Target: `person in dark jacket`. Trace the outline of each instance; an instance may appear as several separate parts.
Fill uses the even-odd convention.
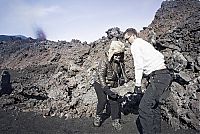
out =
[[[8,70],[3,70],[1,76],[0,84],[1,82],[0,86],[1,86],[0,92],[0,96],[4,94],[11,94],[12,90],[12,88],[10,80],[10,74]]]
[[[135,81],[136,79],[134,92],[139,94],[142,92],[141,89],[141,82],[142,78],[144,75],[148,76],[149,80],[149,84],[145,93],[139,104],[139,117],[137,121],[136,121],[138,128],[139,132],[142,134],[160,134],[161,132],[161,102],[163,102],[167,96],[168,89],[172,81],[172,77],[169,70],[166,67],[163,54],[158,51],[149,43],[141,38],[140,39],[137,35],[137,31],[132,28],[128,28],[124,33],[124,37],[127,42],[131,44],[131,52],[134,60],[135,72]]]
[[[110,47],[108,51],[103,57],[100,62],[97,71],[97,75],[98,77],[94,83],[94,87],[97,95],[98,101],[96,115],[93,122],[94,126],[98,127],[101,126],[102,120],[102,116],[105,109],[106,109],[106,112],[109,116],[111,113],[111,117],[113,121],[112,126],[116,129],[120,131],[122,127],[120,123],[121,115],[120,108],[120,104],[117,100],[118,98],[118,94],[112,91],[111,92],[111,88],[114,88],[119,86],[127,82],[127,78],[125,74],[124,67],[124,55],[125,47],[123,43],[119,41],[112,41]]]

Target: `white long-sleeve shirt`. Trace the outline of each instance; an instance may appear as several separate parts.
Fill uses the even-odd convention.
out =
[[[140,38],[136,38],[132,44],[131,45],[131,52],[133,56],[135,69],[135,77],[136,81],[135,85],[137,86],[141,86],[141,82],[143,74],[143,73],[147,75],[148,75],[152,72],[156,70],[165,69],[164,58],[163,54],[156,50],[151,44],[144,40]]]

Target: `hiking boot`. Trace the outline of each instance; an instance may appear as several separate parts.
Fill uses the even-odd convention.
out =
[[[114,121],[113,119],[112,126],[118,131],[120,131],[122,128],[122,126],[120,122],[120,119],[115,119]]]
[[[102,120],[100,115],[96,115],[95,119],[94,117],[93,125],[96,127],[100,127],[101,125]]]

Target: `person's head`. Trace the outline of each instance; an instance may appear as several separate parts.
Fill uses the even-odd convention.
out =
[[[121,41],[112,41],[110,47],[108,51],[108,60],[110,61],[119,62],[123,61],[124,57],[125,46],[124,45]]]
[[[9,71],[7,70],[3,70],[2,73],[2,75],[9,75]]]
[[[138,36],[137,31],[133,28],[129,28],[124,32],[123,36],[126,42],[131,43],[129,44],[133,43],[137,36]]]
[[[119,52],[121,53],[115,53],[112,58],[113,61],[117,63],[122,62],[123,62],[124,58],[124,52]]]

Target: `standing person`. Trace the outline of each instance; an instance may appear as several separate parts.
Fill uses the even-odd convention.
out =
[[[106,112],[110,117],[110,113],[111,115],[112,121],[113,119],[112,125],[115,129],[120,130],[122,129],[120,122],[121,117],[120,104],[117,100],[118,98],[118,94],[111,91],[110,89],[113,88],[117,87],[121,85],[125,82],[127,81],[127,79],[125,75],[124,66],[124,55],[125,47],[123,43],[119,41],[112,41],[110,47],[108,51],[103,57],[100,62],[97,70],[97,74],[98,78],[97,79],[94,83],[94,87],[97,95],[98,101],[96,115],[93,122],[94,126],[98,127],[101,125],[102,121],[102,117],[104,109],[106,108]]]
[[[1,76],[0,84],[1,82],[0,86],[1,86],[0,92],[0,96],[4,94],[11,94],[12,90],[12,86],[10,80],[10,74],[8,70],[3,70]]]
[[[140,38],[138,38],[136,30],[132,28],[128,28],[124,33],[124,38],[127,42],[131,44],[131,52],[133,56],[135,69],[135,81],[136,79],[134,92],[137,93],[141,93],[141,80],[143,76],[143,75],[147,75],[149,78],[149,83],[147,87],[147,89],[143,97],[140,102],[139,107],[139,114],[138,118],[136,122],[138,129],[141,134],[157,134],[161,133],[161,112],[160,103],[159,103],[161,99],[166,99],[162,96],[166,95],[167,90],[171,83],[172,79],[171,75],[164,62],[164,56],[151,45],[151,44]]]

